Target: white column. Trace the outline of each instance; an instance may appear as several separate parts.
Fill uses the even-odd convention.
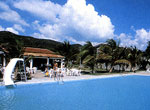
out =
[[[49,58],[47,58],[47,65],[49,65]]]
[[[49,66],[49,58],[47,58],[47,63],[48,71],[50,69]]]
[[[6,60],[4,56],[3,59],[3,67],[6,67]]]
[[[33,67],[33,59],[31,59],[30,62],[30,69],[34,68]]]
[[[63,59],[61,59],[61,68],[63,68]]]

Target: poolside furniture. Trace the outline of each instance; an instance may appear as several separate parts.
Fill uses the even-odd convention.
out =
[[[66,68],[61,68],[61,74],[63,74],[63,76],[66,75]]]
[[[148,69],[145,71],[150,72],[150,68],[146,68]]]
[[[53,68],[52,70],[51,68],[49,71],[49,76],[51,79],[54,75],[53,71],[54,72]]]
[[[26,67],[26,71],[31,74],[32,72],[33,74],[33,69],[28,67]]]
[[[71,76],[72,75],[72,71],[70,69],[66,69],[66,74],[67,76]]]
[[[30,72],[30,71],[29,67],[26,67],[26,70],[29,74]]]
[[[30,73],[33,74],[33,68],[29,68]]]
[[[74,68],[72,69],[71,70],[71,75],[76,76],[80,76],[81,74],[81,70],[79,70],[75,68]]]
[[[62,71],[61,68],[58,68],[57,71],[57,76],[60,77],[58,76],[62,75]]]
[[[32,68],[26,67],[26,71],[31,74],[33,74],[37,72],[37,68],[35,67]]]
[[[63,78],[65,73],[65,69],[63,68],[58,68],[57,71],[58,69],[57,76],[57,80],[60,80],[58,81],[62,80],[63,82]]]
[[[37,67],[33,67],[33,70],[32,68],[34,75],[37,71]]]

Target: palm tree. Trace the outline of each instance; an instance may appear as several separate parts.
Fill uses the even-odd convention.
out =
[[[107,72],[109,70],[107,68],[109,63],[110,63],[112,56],[110,55],[109,54],[110,49],[108,45],[106,44],[100,44],[99,49],[98,47],[97,59],[97,63],[105,63],[106,69]]]
[[[126,64],[130,65],[129,61],[127,60],[125,56],[126,50],[126,48],[120,47],[119,48],[119,43],[118,43],[114,40],[112,39],[110,39],[106,41],[107,44],[101,48],[100,46],[100,49],[101,51],[99,55],[101,56],[105,56],[101,59],[107,59],[107,64],[110,63],[110,67],[111,65],[109,72],[112,72],[115,64]]]
[[[119,47],[119,43],[117,44],[115,40],[111,39],[110,39],[106,41],[109,48],[109,53],[107,53],[111,56],[110,63],[111,67],[109,71],[110,72],[112,72],[115,62],[116,61],[120,59],[121,59],[121,55],[123,51],[123,49]]]
[[[147,64],[150,64],[149,59],[150,61],[150,41],[148,41],[148,45],[146,49],[143,53],[141,61],[141,69],[146,70],[147,68],[146,69]]]
[[[86,65],[90,67],[92,71],[93,74],[94,72],[94,68],[96,61],[96,48],[92,45],[90,41],[87,41],[85,45],[81,48],[81,50],[79,54],[79,58],[81,58],[81,62]]]
[[[150,58],[150,42],[149,40],[148,45],[144,53],[144,58],[145,56],[147,63]]]
[[[69,41],[64,41],[63,45],[58,48],[59,53],[64,56],[65,56],[65,64],[67,68],[68,66],[68,64],[71,63],[77,59],[77,56],[79,52],[79,48],[77,47],[73,47],[70,43]]]
[[[14,40],[13,42],[3,43],[0,44],[0,48],[2,48],[7,49],[5,50],[9,52],[6,54],[6,55],[8,59],[17,57],[21,57],[23,48],[23,46],[22,42],[17,41],[19,40]]]
[[[64,56],[65,56],[65,62],[67,68],[69,62],[71,58],[71,46],[69,41],[64,41],[63,45],[60,47],[59,48],[59,53]]]
[[[145,55],[147,60],[149,60],[150,58],[150,42],[149,40],[148,45],[145,51]]]
[[[142,52],[135,47],[137,46],[129,48],[130,53],[128,55],[128,59],[131,63],[131,70],[134,71],[134,69],[136,66],[136,65],[140,64],[140,63],[142,56]]]

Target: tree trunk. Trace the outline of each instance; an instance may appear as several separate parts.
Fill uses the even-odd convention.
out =
[[[92,71],[92,74],[96,72],[94,72],[94,67],[95,66],[91,67]]]
[[[110,74],[113,70],[113,67],[111,67],[109,71]]]
[[[110,71],[109,69],[109,73],[111,73],[112,72],[114,67],[113,68],[114,64],[113,62],[111,65]]]
[[[105,63],[106,69],[106,71],[108,71],[108,67],[107,69],[108,66],[108,63]]]
[[[120,73],[120,69],[121,65],[119,63],[119,71]]]

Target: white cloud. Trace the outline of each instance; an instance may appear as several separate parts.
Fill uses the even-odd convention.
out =
[[[40,39],[46,39],[48,38],[43,35],[44,34],[37,33],[33,33],[32,36],[33,36]]]
[[[1,25],[0,27],[0,31],[4,31],[4,29]]]
[[[68,39],[66,40],[77,44],[79,44],[83,45],[87,42],[83,41],[77,40],[70,36],[66,36],[65,39]]]
[[[19,34],[19,32],[14,29],[10,27],[9,27],[4,30],[17,34]]]
[[[96,46],[102,43],[98,42],[91,42],[93,46]]]
[[[99,43],[97,42],[102,42],[106,40],[111,38],[115,38],[114,32],[115,28],[111,21],[109,17],[105,15],[101,15],[95,10],[93,5],[92,4],[88,4],[87,5],[86,0],[68,0],[66,4],[62,5],[56,4],[50,1],[40,0],[16,0],[18,1],[13,1],[14,5],[13,4],[14,7],[23,11],[26,11],[33,14],[34,16],[42,18],[45,20],[45,23],[36,20],[31,24],[33,29],[38,30],[38,32],[33,33],[33,36],[44,39],[50,39],[54,40],[59,41],[69,40],[70,42],[75,43],[85,44],[85,41],[89,41],[88,40],[92,41],[92,45],[96,45]],[[149,40],[150,42],[150,30],[145,30],[144,28],[136,30],[133,25],[132,27],[131,25],[131,30],[135,32],[135,36],[128,34],[122,33],[118,36],[116,35],[118,39],[122,40],[121,41],[120,45],[129,47],[130,46],[135,46],[142,50],[146,48],[146,45]],[[4,11],[0,14],[0,18],[8,21],[17,22],[23,25],[29,25],[23,20],[22,20],[19,14],[13,10],[10,9],[9,6],[1,2],[0,3],[0,8]],[[12,27],[6,28],[16,33],[18,32],[22,32],[26,31],[21,27],[21,25],[16,24]],[[0,26],[0,30],[6,30],[5,28],[1,27]]]
[[[14,24],[13,28],[21,32],[25,32],[25,31],[22,27],[21,25],[15,24]]]
[[[12,27],[9,27],[5,28],[1,26],[0,27],[0,31],[7,31],[17,34],[19,34],[19,32]]]
[[[19,1],[18,3],[18,1],[14,3],[14,6],[19,9],[22,10],[27,11],[35,15],[46,19],[49,20],[53,21],[53,22],[58,20],[57,16],[58,14],[61,10],[61,6],[58,4],[54,4],[54,3],[50,1],[36,0],[32,0],[28,1],[26,0],[23,0]]]
[[[93,5],[91,4],[86,4],[86,0],[68,0],[66,4],[62,6],[54,3],[50,1],[36,0],[20,0],[16,2],[14,2],[14,6],[19,9],[27,11],[35,15],[43,18],[49,21],[43,24],[39,24],[39,22],[37,21],[33,23],[34,29],[36,28],[40,32],[35,34],[39,36],[40,34],[42,38],[43,37],[49,39],[54,39],[60,41],[61,41],[65,40],[67,36],[71,36],[67,38],[69,39],[73,39],[74,43],[78,41],[87,40],[95,39],[101,41],[103,41],[109,38],[113,38],[114,36],[114,24],[113,26],[109,17],[105,15],[99,15],[95,10]],[[52,23],[48,23],[52,21],[54,22]],[[80,40],[77,39],[80,38]]]
[[[40,34],[42,38],[46,39],[50,39],[58,41],[64,41],[60,39],[63,39],[59,36],[63,36],[63,32],[62,34],[61,31],[58,26],[57,24],[51,25],[52,24],[47,24],[39,25],[39,23],[40,22],[36,21],[33,23],[33,27],[39,30],[40,33],[36,33],[36,35],[34,32],[34,36],[40,38]]]
[[[131,38],[133,37],[124,33],[121,33],[118,38],[122,41],[121,42],[120,45],[123,46],[129,47],[131,46],[135,46],[139,43],[134,39]]]
[[[150,30],[146,31],[143,27],[142,29],[136,30],[136,34],[135,38],[139,38],[137,39],[144,41],[142,42],[146,42],[150,40]]]
[[[121,41],[121,46],[126,46],[127,47],[131,46],[135,46],[140,49],[142,50],[146,49],[147,43],[149,40],[150,42],[150,30],[146,30],[142,28],[142,29],[135,30],[136,34],[135,32],[135,36],[128,35],[124,33],[121,33],[118,37]]]
[[[110,18],[105,15],[101,15],[101,16],[95,11],[94,6],[90,4],[86,5],[86,1],[84,0],[68,0],[68,2],[64,5],[62,10],[60,14],[61,25],[62,24],[63,24],[69,28],[72,28],[83,36],[87,38],[92,38],[94,37],[100,39],[104,39],[111,38],[113,37],[114,27],[111,22]]]
[[[21,17],[16,11],[10,9],[9,6],[2,2],[0,2],[0,9],[4,10],[0,13],[0,19],[7,20],[5,21],[13,22],[21,24],[25,26],[29,26],[28,25]]]

